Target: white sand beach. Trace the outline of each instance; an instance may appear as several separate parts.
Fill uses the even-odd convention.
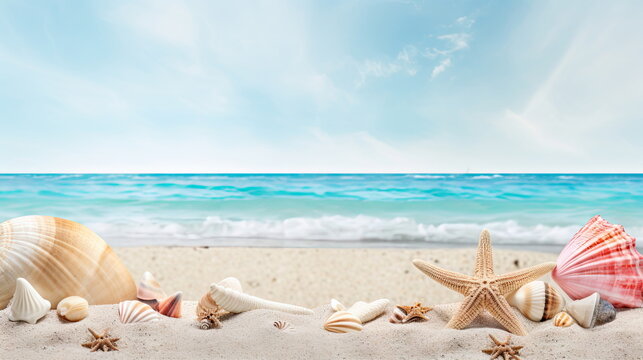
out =
[[[0,359],[85,359],[102,357],[136,359],[170,359],[183,358],[206,359],[255,359],[259,358],[314,359],[488,359],[480,350],[491,345],[488,333],[503,339],[508,333],[486,313],[465,330],[446,329],[445,325],[456,308],[461,296],[433,282],[412,266],[411,259],[419,258],[435,262],[448,269],[469,273],[473,265],[474,249],[425,250],[371,249],[273,249],[251,248],[119,248],[115,250],[136,279],[145,271],[152,271],[167,292],[185,291],[182,319],[164,318],[156,323],[121,324],[116,305],[90,306],[90,316],[76,324],[60,320],[53,310],[35,325],[7,321],[8,309],[0,311]],[[615,321],[588,330],[573,324],[570,328],[556,328],[551,321],[535,323],[517,313],[530,333],[526,336],[512,336],[516,345],[523,345],[522,359],[643,359],[643,309],[620,310]],[[200,330],[194,322],[196,301],[208,288],[208,284],[228,276],[239,277],[247,293],[271,299],[314,308],[314,315],[295,315],[268,310],[256,310],[225,318],[222,329]],[[324,331],[321,324],[332,313],[327,303],[331,297],[348,304],[359,300],[392,299],[387,313],[366,324],[360,333],[337,334]],[[495,250],[495,271],[501,273],[555,259],[556,254]],[[388,318],[395,304],[411,304],[417,301],[436,307],[429,314],[430,321],[403,324],[390,324]],[[91,339],[87,327],[99,331],[109,328],[113,336],[121,338],[118,344],[120,352],[92,353],[79,345]],[[289,322],[292,327],[285,331],[276,329],[272,323],[279,320]]]

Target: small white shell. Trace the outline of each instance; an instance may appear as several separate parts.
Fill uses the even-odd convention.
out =
[[[337,311],[328,318],[324,324],[324,329],[331,332],[340,333],[354,332],[361,331],[363,328],[361,321],[353,314],[347,311]]]
[[[346,310],[346,307],[341,303],[337,300],[333,298],[332,300],[331,298],[330,304],[331,308],[335,311],[341,311]]]
[[[396,307],[389,318],[389,322],[392,323],[399,324],[403,322],[403,320],[406,316],[406,315],[403,310],[400,309]]]
[[[72,296],[65,298],[58,303],[57,310],[58,315],[68,321],[74,322],[82,320],[88,316],[89,309],[89,305],[87,300],[81,297],[77,296]]]
[[[132,300],[119,303],[119,313],[120,319],[122,323],[134,323],[141,322],[156,321],[160,319],[160,315],[155,311],[148,305],[136,300]]]
[[[567,313],[563,311],[554,316],[553,321],[554,325],[558,327],[568,327],[575,323],[574,319]]]
[[[51,303],[40,295],[26,279],[22,278],[18,278],[16,281],[16,285],[13,299],[11,302],[11,307],[9,315],[9,320],[14,321],[23,321],[34,325],[37,321],[48,313],[51,307]]]
[[[357,317],[363,325],[364,324],[379,316],[384,313],[390,301],[387,299],[381,299],[368,303],[359,301],[352,305],[347,311],[351,313]]]
[[[234,313],[239,313],[252,310],[261,309],[269,309],[296,314],[307,315],[313,314],[312,310],[298,306],[270,301],[246,294],[230,288],[227,288],[218,284],[212,283],[210,289],[210,296],[219,306],[228,311]]]

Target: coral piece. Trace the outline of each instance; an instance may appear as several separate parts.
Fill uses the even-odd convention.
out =
[[[48,299],[55,309],[60,300],[71,295],[81,296],[91,304],[114,304],[127,299],[134,299],[136,294],[136,286],[127,269],[104,241],[97,235],[83,225],[64,219],[47,216],[25,216],[6,221],[0,224],[0,296],[0,309],[5,309],[15,288],[17,278],[24,278],[32,284],[44,298]]]
[[[458,311],[447,324],[448,328],[463,329],[485,309],[509,331],[518,335],[526,335],[527,332],[505,298],[506,295],[518,289],[523,285],[537,279],[551,270],[556,265],[552,263],[546,263],[502,275],[495,275],[493,268],[493,259],[490,236],[488,230],[483,230],[480,236],[476,258],[474,276],[469,276],[442,269],[432,264],[419,260],[413,260],[414,265],[421,271],[434,280],[447,287],[464,295],[465,297]]]
[[[163,300],[158,303],[158,307],[157,309],[160,314],[170,317],[177,318],[181,318],[182,300],[182,292],[179,291]]]
[[[574,324],[575,322],[573,318],[566,312],[562,311],[555,315],[553,319],[554,326],[561,327],[568,327]]]
[[[109,336],[107,328],[100,334],[96,332],[90,328],[87,329],[91,334],[93,338],[90,342],[80,344],[84,347],[90,348],[90,351],[93,352],[100,350],[105,352],[108,351],[117,351],[119,350],[115,343],[121,338],[113,338]]]
[[[556,268],[552,271],[552,277],[569,296],[575,300],[587,297],[597,291],[603,299],[608,301],[617,307],[643,307],[643,256],[636,250],[636,239],[626,233],[622,226],[611,224],[599,216],[595,216],[582,228],[576,233],[559,255]]]
[[[217,304],[226,310],[233,313],[239,313],[252,310],[261,309],[269,309],[296,314],[305,315],[313,314],[312,310],[298,306],[271,301],[263,299],[240,292],[231,288],[227,288],[218,284],[212,283],[210,289],[210,295]]]
[[[81,320],[87,317],[89,312],[89,306],[88,302],[84,298],[76,296],[71,296],[62,300],[58,303],[57,310],[57,314],[61,317],[68,321],[72,322],[76,322]]]
[[[353,314],[347,311],[337,311],[328,318],[324,324],[324,329],[331,332],[340,333],[354,332],[361,331],[363,328],[361,321]]]
[[[563,296],[559,294],[557,290],[547,283],[542,281],[533,281],[523,286],[515,292],[508,295],[507,300],[511,306],[515,307],[525,316],[531,320],[537,322],[550,319],[562,310],[565,303]]]
[[[428,320],[428,318],[425,314],[434,309],[431,307],[424,307],[419,302],[412,306],[401,306],[399,305],[396,307],[404,312],[404,316],[401,320],[401,323],[405,323],[410,322],[417,320]]]
[[[157,312],[148,305],[139,301],[134,300],[130,300],[119,303],[119,316],[122,323],[133,323],[153,321],[157,321],[161,318],[158,312]]]
[[[489,334],[489,336],[494,343],[491,348],[481,350],[484,353],[490,355],[492,360],[502,356],[506,360],[521,360],[519,352],[524,346],[513,346],[511,343],[511,336],[507,336],[506,340],[503,343],[493,336],[494,335]]]
[[[22,278],[17,278],[15,291],[9,314],[9,320],[14,321],[22,321],[34,324],[48,313],[52,304],[40,295],[28,281]]]

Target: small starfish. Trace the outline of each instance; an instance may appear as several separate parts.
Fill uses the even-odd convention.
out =
[[[88,330],[94,338],[93,340],[87,343],[80,344],[84,347],[90,348],[92,353],[98,350],[107,351],[117,351],[119,350],[116,345],[116,342],[121,338],[111,338],[108,333],[108,329],[104,330],[102,334],[99,334],[90,328]]]
[[[402,319],[402,323],[410,322],[412,321],[421,319],[428,320],[428,318],[425,314],[433,309],[432,307],[422,307],[419,302],[412,306],[402,306],[398,305],[397,307],[407,315]]]
[[[513,334],[520,335],[526,335],[526,330],[504,297],[527,283],[535,280],[549,272],[555,267],[556,263],[545,263],[502,275],[495,275],[493,268],[493,258],[490,235],[487,230],[483,230],[480,236],[476,258],[474,276],[469,276],[446,270],[429,263],[419,260],[414,260],[413,263],[418,269],[437,282],[465,296],[458,311],[445,326],[456,329],[462,329],[469,324],[485,309],[502,325]]]
[[[504,360],[521,360],[519,352],[524,346],[513,346],[510,344],[511,340],[511,336],[507,336],[506,340],[503,343],[493,336],[494,335],[489,334],[490,339],[491,338],[495,345],[488,349],[484,349],[481,351],[491,356],[491,360],[495,359],[502,356]]]

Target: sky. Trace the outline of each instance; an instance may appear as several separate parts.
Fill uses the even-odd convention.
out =
[[[315,1],[191,1],[141,0],[119,1],[37,1],[5,0],[0,2],[0,155],[0,172],[343,172],[643,172],[643,1]]]

